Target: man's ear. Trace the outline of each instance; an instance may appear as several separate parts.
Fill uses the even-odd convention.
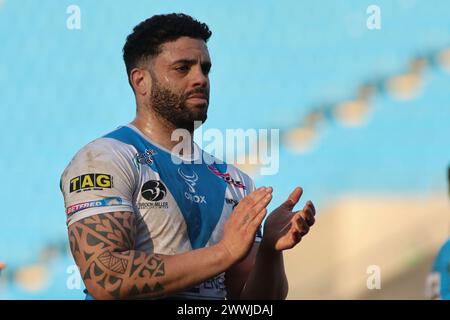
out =
[[[132,86],[135,93],[140,95],[142,96],[146,96],[149,92],[151,88],[151,78],[149,73],[147,70],[139,68],[135,68],[131,70],[130,75],[130,82]]]

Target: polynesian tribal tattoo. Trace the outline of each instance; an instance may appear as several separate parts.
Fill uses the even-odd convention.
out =
[[[108,293],[113,299],[126,298],[157,297],[164,294],[164,288],[157,277],[163,277],[165,273],[164,260],[160,255],[147,253],[133,250],[134,246],[135,225],[134,216],[131,212],[116,212],[97,215],[86,218],[72,224],[69,228],[69,235],[70,247],[75,260],[80,268],[81,275],[85,283],[89,282],[93,285],[97,285]]]

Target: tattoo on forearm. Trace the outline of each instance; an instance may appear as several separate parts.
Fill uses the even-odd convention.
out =
[[[125,274],[126,270],[127,270],[128,260],[114,256],[110,251],[107,251],[98,256],[98,260],[108,269],[121,274]]]
[[[164,288],[157,278],[165,275],[164,261],[160,255],[154,254],[149,254],[139,251],[134,251],[134,217],[132,213],[126,212],[113,213],[98,215],[86,218],[79,222],[75,222],[69,229],[69,238],[72,254],[80,267],[82,276],[85,281],[92,281],[109,293],[112,298],[135,297],[146,295],[158,296],[163,294]]]

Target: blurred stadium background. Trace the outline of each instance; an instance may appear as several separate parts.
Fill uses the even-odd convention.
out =
[[[206,128],[281,128],[280,169],[275,176],[258,176],[255,166],[244,166],[260,185],[272,185],[275,191],[272,208],[283,200],[294,186],[301,185],[305,191],[303,200],[313,199],[319,213],[317,224],[299,247],[285,254],[290,287],[289,299],[424,299],[425,280],[438,249],[449,236],[450,212],[447,185],[447,167],[450,162],[450,4],[447,0],[303,1],[290,0],[276,1],[176,1],[0,0],[0,86],[2,167],[1,201],[5,206],[0,217],[0,260],[8,264],[0,277],[0,299],[83,299],[84,295],[68,249],[63,202],[59,189],[59,176],[75,152],[86,143],[118,126],[131,121],[134,115],[134,100],[127,82],[121,51],[126,36],[137,23],[154,14],[183,11],[208,24],[213,32],[209,47],[213,63],[210,113]],[[369,30],[366,25],[368,6],[373,4],[381,8],[381,30]],[[367,267],[378,265],[381,271],[381,290],[369,290],[366,285]],[[71,30],[66,27],[69,5],[77,5],[81,11],[81,30]]]

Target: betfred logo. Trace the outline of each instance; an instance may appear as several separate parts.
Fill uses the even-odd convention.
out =
[[[95,189],[96,188],[100,189],[107,188],[112,188],[112,177],[111,175],[95,173],[90,173],[92,174],[87,174],[75,177],[70,180],[70,192],[85,190]]]
[[[214,173],[217,176],[221,178],[228,184],[233,185],[238,188],[242,188],[242,189],[246,190],[246,188],[241,181],[234,180],[229,173],[223,173],[214,167],[210,165],[208,165],[208,169]]]
[[[87,202],[75,204],[71,206],[67,207],[66,212],[67,216],[69,217],[75,213],[85,209],[97,207],[111,206],[120,205],[124,202],[123,201],[120,197],[109,197],[111,198],[107,198],[100,200]]]

